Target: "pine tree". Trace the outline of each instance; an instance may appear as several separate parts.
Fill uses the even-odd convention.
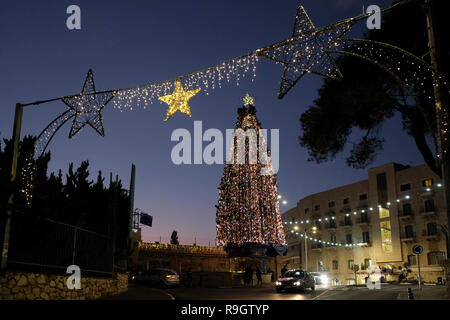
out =
[[[219,198],[216,217],[217,229],[217,241],[219,246],[234,247],[242,247],[250,245],[286,245],[285,235],[279,210],[278,189],[276,177],[272,170],[269,150],[261,130],[261,125],[256,116],[256,109],[251,103],[248,108],[244,106],[238,110],[238,117],[232,149],[227,161],[219,188]],[[251,137],[243,139],[239,143],[239,132]],[[242,157],[245,153],[245,162]]]
[[[170,243],[176,245],[180,244],[179,243],[178,236],[178,234],[176,230],[174,230],[171,235],[171,238]]]

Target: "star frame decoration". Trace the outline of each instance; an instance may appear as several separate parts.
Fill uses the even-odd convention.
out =
[[[105,135],[101,112],[106,105],[113,99],[118,92],[116,90],[100,92],[97,92],[95,86],[93,73],[91,69],[89,69],[81,93],[73,96],[63,97],[62,100],[70,109],[74,114],[74,118],[71,129],[69,133],[69,138],[73,137],[87,124],[90,126],[101,136]]]
[[[284,65],[284,71],[279,89],[278,98],[282,99],[288,92],[305,74],[310,73],[318,74],[327,78],[337,79],[341,79],[342,75],[329,51],[345,33],[349,31],[352,25],[357,22],[353,18],[345,20],[337,24],[320,29],[316,29],[305,10],[302,6],[298,6],[293,32],[291,38],[276,44],[257,50],[258,55]]]

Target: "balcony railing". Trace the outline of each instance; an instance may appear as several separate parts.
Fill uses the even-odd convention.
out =
[[[330,224],[326,224],[325,227],[327,229],[335,229],[336,227],[336,223],[332,224],[328,223]]]
[[[369,223],[369,218],[365,217],[367,218],[360,218],[356,219],[356,224],[360,224],[358,225],[365,224],[369,224],[370,222]]]
[[[437,215],[438,211],[436,207],[436,206],[431,207],[431,206],[429,207],[421,207],[420,209],[420,213],[423,215]]]
[[[435,230],[436,231],[428,230],[423,230],[422,233],[422,237],[425,237],[425,239],[430,240],[440,240],[439,231]]]
[[[401,218],[403,220],[412,219],[414,216],[414,214],[412,210],[405,211],[401,210],[399,210],[398,213],[399,218]]]
[[[339,225],[342,227],[350,227],[352,226],[352,222],[350,221],[341,221]]]
[[[416,237],[416,233],[415,232],[412,232],[408,233],[402,233],[400,236],[401,240],[405,242],[411,242],[415,241]]]

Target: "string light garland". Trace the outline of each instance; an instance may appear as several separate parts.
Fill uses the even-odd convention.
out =
[[[343,35],[357,22],[367,18],[374,13],[367,13],[338,22],[320,29],[316,29],[303,7],[299,5],[291,38],[262,48],[204,69],[168,80],[149,83],[133,87],[96,92],[92,70],[89,70],[81,93],[23,105],[41,104],[52,101],[61,100],[70,108],[71,112],[61,114],[42,132],[36,144],[34,158],[42,155],[56,132],[63,124],[73,117],[69,138],[74,137],[87,123],[103,137],[105,133],[101,115],[101,111],[111,100],[115,109],[121,110],[133,110],[133,106],[145,108],[155,100],[162,101],[180,87],[186,92],[203,91],[208,95],[211,89],[221,88],[225,81],[229,83],[233,79],[238,87],[240,82],[248,73],[252,72],[251,82],[256,76],[256,66],[260,56],[285,66],[278,96],[281,100],[306,73],[313,73],[338,80],[342,76],[330,54],[335,53],[360,55],[388,70],[395,71],[405,70],[410,73],[401,78],[407,87],[425,83],[430,80],[430,74],[426,75],[421,71],[432,72],[431,68],[421,59],[397,47],[372,43],[360,42],[355,51],[346,50],[345,44],[352,40],[341,39]],[[442,143],[442,152],[447,152],[448,114],[447,106],[438,106],[439,112],[440,135]],[[185,107],[170,105],[165,122],[178,110],[191,115],[187,102]],[[418,0],[404,0],[381,10],[382,12]],[[433,83],[434,86],[443,85],[449,87],[448,82],[442,75],[437,75],[438,83]],[[29,174],[33,167],[31,163],[26,165],[22,176]],[[409,70],[412,66],[419,70]],[[414,61],[410,65],[405,61]],[[378,60],[383,55],[386,59]]]
[[[426,61],[396,46],[376,41],[364,39],[339,39],[334,46],[329,52],[340,54],[355,56],[374,64],[383,69],[397,80],[402,86],[406,94],[414,97],[417,95],[426,100],[422,103],[432,106],[435,104],[433,91],[431,86],[444,86],[450,94],[450,90],[449,83],[443,75],[437,75],[438,84],[433,80],[432,73],[432,68]],[[448,126],[448,110],[446,105],[441,105],[438,111],[438,119],[441,131],[437,133],[441,142],[441,150],[436,149],[436,155],[438,159],[442,157],[442,153],[446,154],[448,147],[448,140],[447,136]],[[421,104],[421,103],[416,104],[421,111],[425,116],[426,113]],[[431,132],[433,126],[429,123],[427,124]],[[436,148],[438,145],[437,140],[435,142]],[[428,122],[428,118],[424,117],[427,122]]]
[[[283,222],[284,228],[285,228],[286,238],[288,238],[293,235],[302,237],[303,239],[305,236],[303,233],[297,231],[299,225],[305,225],[310,223],[310,220],[306,219],[297,221],[297,220],[286,222],[288,221]],[[341,242],[325,241],[321,239],[313,237],[306,236],[306,239],[310,241],[337,247],[356,247],[365,245],[366,243],[362,242],[354,243],[345,243]],[[359,213],[369,213],[375,211],[374,207],[366,207],[363,209],[358,209],[353,211],[353,215],[357,215]],[[320,222],[327,221],[336,220],[336,215],[334,212],[333,214],[325,217],[316,219],[316,221]],[[377,206],[378,209],[383,208],[389,208],[392,204],[389,200],[385,203],[379,204]],[[394,202],[399,203],[403,200],[410,200],[412,199],[410,195],[406,195],[401,198],[397,198]],[[346,217],[351,216],[351,209],[343,209]],[[437,189],[443,188],[441,183],[436,184]],[[432,188],[428,187],[424,189],[427,192],[431,192]],[[333,228],[338,228],[335,224]],[[288,228],[293,225],[291,229]]]

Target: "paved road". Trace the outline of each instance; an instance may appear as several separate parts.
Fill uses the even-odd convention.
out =
[[[357,287],[347,286],[327,288],[317,287],[315,291],[308,290],[304,292],[290,292],[276,293],[274,286],[266,287],[212,288],[190,288],[182,287],[166,289],[152,288],[141,286],[130,285],[128,292],[118,296],[105,298],[109,299],[134,300],[241,300],[407,300],[407,287],[412,288],[415,299],[425,299],[442,300],[449,299],[446,295],[445,287],[441,286],[425,286],[419,291],[417,285],[404,285],[382,284],[381,289],[369,290],[366,286]]]

